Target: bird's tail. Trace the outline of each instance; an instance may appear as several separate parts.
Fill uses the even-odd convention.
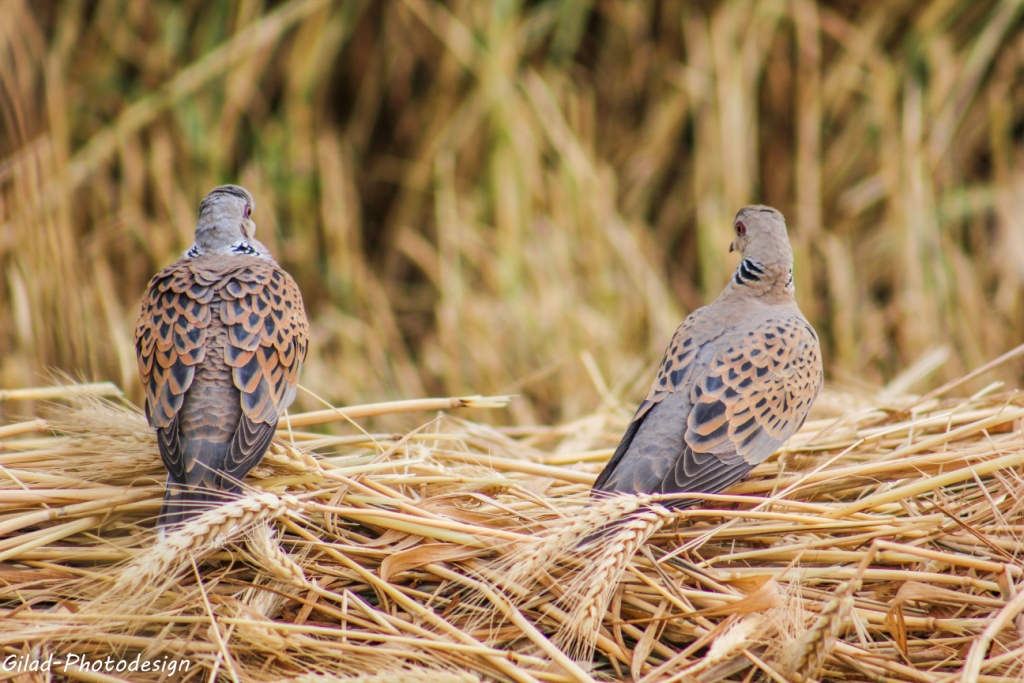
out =
[[[169,476],[165,491],[163,504],[160,511],[157,524],[163,530],[170,531],[202,513],[205,510],[214,506],[223,499],[223,493],[213,490],[201,485],[195,487],[172,481]]]
[[[186,472],[186,482],[179,481],[169,473],[163,503],[156,525],[164,532],[172,530],[215,506],[238,497],[241,492],[241,484],[225,477],[223,473],[224,461],[231,443],[220,443],[201,440],[181,440],[185,463],[192,463],[192,469]]]

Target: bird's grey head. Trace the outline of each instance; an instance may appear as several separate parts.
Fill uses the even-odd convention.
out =
[[[185,255],[192,257],[208,254],[270,256],[265,247],[255,239],[256,226],[251,217],[255,204],[252,194],[243,187],[235,185],[222,185],[211,190],[201,203],[195,234],[195,244]]]
[[[736,236],[730,246],[730,251],[739,251],[742,259],[733,279],[738,285],[752,285],[758,283],[766,285],[777,283],[792,289],[793,252],[791,248],[783,215],[774,208],[761,205],[752,205],[740,209],[733,221],[733,228]]]

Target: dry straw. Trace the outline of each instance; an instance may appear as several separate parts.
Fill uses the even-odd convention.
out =
[[[84,608],[88,614],[116,608],[137,613],[142,612],[165,592],[169,585],[181,581],[184,573],[198,561],[254,527],[261,526],[290,512],[302,510],[302,503],[292,495],[279,496],[268,492],[251,492],[235,500],[231,500],[204,512],[165,536],[159,536],[154,544],[137,555],[131,562],[114,573],[112,581],[104,582],[101,594]],[[265,560],[267,569],[272,574],[305,586],[301,569],[277,547],[268,540],[266,532],[253,532],[250,536],[263,541],[253,544],[257,556]]]
[[[158,466],[133,410],[91,398],[76,388],[47,396],[69,404],[0,434],[0,600],[0,645],[12,652],[88,652],[187,658],[209,675],[260,683],[311,675],[333,680],[411,675],[534,683],[634,678],[649,683],[672,681],[765,680],[1010,683],[1024,674],[1020,633],[1024,564],[1018,559],[1024,530],[1022,395],[987,393],[966,399],[827,394],[783,459],[771,459],[735,488],[688,509],[669,512],[657,498],[631,496],[591,499],[588,488],[630,417],[626,411],[606,412],[574,427],[504,430],[441,415],[406,433],[335,436],[295,430],[249,478],[245,496],[205,513],[161,540],[151,527],[162,497]],[[410,408],[400,402],[368,412]]]
[[[479,683],[479,677],[467,672],[459,672],[418,667],[401,669],[382,673],[353,676],[340,676],[316,674],[306,674],[299,676],[279,679],[273,683]]]

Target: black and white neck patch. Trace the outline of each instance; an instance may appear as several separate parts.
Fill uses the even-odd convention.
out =
[[[260,254],[257,250],[250,245],[247,241],[244,240],[232,246],[232,253],[240,255],[252,255],[259,256]]]
[[[734,282],[738,285],[747,285],[753,282],[759,282],[764,274],[764,267],[751,259],[747,258],[742,260],[733,277]]]
[[[247,255],[261,257],[265,256],[250,244],[247,240],[242,240],[228,247],[227,253],[234,255]],[[208,252],[202,249],[195,243],[191,248],[186,251],[184,255],[187,258],[196,258]],[[222,250],[217,253],[225,253]]]

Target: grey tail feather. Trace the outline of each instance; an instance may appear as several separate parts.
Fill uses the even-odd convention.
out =
[[[217,505],[237,497],[242,492],[239,483],[223,476],[224,460],[230,447],[228,442],[221,443],[202,440],[189,440],[180,440],[184,462],[192,466],[185,472],[185,482],[178,481],[169,473],[162,507],[156,525],[165,530],[171,530]]]
[[[157,526],[169,530],[177,527],[191,519],[198,516],[206,510],[213,507],[225,499],[225,495],[221,492],[209,489],[201,485],[195,488],[169,481],[165,492],[163,504],[158,517]]]

